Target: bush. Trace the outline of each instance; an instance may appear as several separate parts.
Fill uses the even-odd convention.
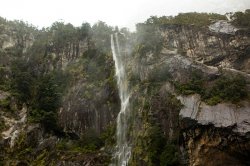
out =
[[[163,37],[162,37],[158,27],[152,24],[141,23],[136,25],[137,33],[137,38],[136,49],[138,53],[142,56],[144,56],[146,53],[151,52],[155,54],[159,54],[163,46]]]
[[[93,151],[97,150],[104,145],[104,142],[103,141],[94,130],[90,130],[86,132],[81,138],[78,143],[79,143],[79,147],[88,151]]]
[[[230,78],[226,77],[222,77],[217,80],[214,86],[210,89],[208,89],[203,97],[203,98],[208,104],[213,105],[219,103],[223,101],[229,101],[234,103],[239,101],[247,97],[248,96],[246,86],[246,80],[241,76],[238,76]]]
[[[201,13],[191,12],[189,13],[181,13],[176,16],[163,16],[158,18],[155,16],[151,16],[146,22],[146,23],[151,24],[161,25],[161,26],[177,24],[178,25],[190,25],[201,26],[205,26],[211,24],[213,20],[226,20],[226,17],[223,15],[218,14],[214,13]]]
[[[249,22],[250,18],[250,9],[246,9],[248,10],[245,10],[245,12],[237,12],[232,15],[233,20],[232,23],[237,26],[248,27],[250,28],[250,20]]]
[[[224,76],[221,77],[217,79],[211,87],[206,87],[204,83],[204,81],[200,75],[194,74],[193,74],[191,79],[189,82],[182,84],[178,82],[174,82],[175,87],[178,93],[185,95],[188,95],[196,93],[201,95],[202,100],[206,102],[206,103],[210,105],[214,105],[224,101],[229,102],[236,103],[248,97],[246,86],[247,84],[245,78],[239,75],[231,78]]]
[[[191,80],[189,82],[182,84],[181,84],[178,82],[174,82],[175,87],[178,93],[186,95],[197,93],[199,94],[203,94],[204,92],[204,80],[203,80],[201,75],[197,72],[193,72],[191,76]]]
[[[101,137],[100,138],[94,130],[88,130],[90,131],[86,131],[85,134],[82,135],[80,139],[78,138],[77,140],[73,140],[68,137],[60,140],[57,144],[57,149],[63,151],[70,151],[84,153],[90,153],[98,151],[103,145],[104,147],[104,142]]]
[[[179,165],[179,160],[178,162],[179,157],[178,156],[178,152],[176,146],[176,145],[171,144],[167,144],[164,148],[164,149],[160,156],[160,165],[163,166],[175,166]]]
[[[112,125],[107,126],[106,130],[101,133],[100,138],[103,143],[104,141],[106,145],[115,145],[116,141],[115,135],[116,131],[116,125],[112,124]]]

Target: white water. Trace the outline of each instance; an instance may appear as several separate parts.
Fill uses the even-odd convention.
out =
[[[113,57],[114,62],[115,60],[115,67],[116,71],[117,83],[119,91],[119,95],[121,102],[121,109],[118,115],[117,120],[116,137],[117,135],[117,149],[115,154],[114,155],[114,163],[110,165],[121,166],[127,166],[131,153],[131,147],[129,146],[128,139],[128,122],[130,114],[129,107],[129,98],[130,98],[129,94],[128,89],[124,64],[124,57],[121,53],[120,49],[118,36],[117,33],[115,35],[111,35],[111,46]]]

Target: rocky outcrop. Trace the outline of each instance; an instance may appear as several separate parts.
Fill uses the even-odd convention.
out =
[[[237,104],[227,103],[222,103],[212,106],[206,104],[206,103],[202,102],[199,95],[192,95],[188,96],[179,96],[178,98],[181,102],[183,105],[183,107],[180,112],[180,115],[182,119],[188,118],[188,119],[197,121],[198,124],[205,125],[214,125],[215,127],[222,128],[232,128],[234,133],[235,132],[241,134],[239,135],[244,135],[250,132],[250,103],[247,101],[241,101],[243,102]]]
[[[175,83],[186,83],[193,79],[193,73],[198,73],[201,78],[205,80],[205,89],[214,85],[215,80],[222,76],[229,77],[242,76],[247,82],[247,86],[246,90],[249,95],[249,83],[250,78],[249,71],[249,50],[250,40],[248,32],[236,28],[226,21],[222,21],[213,24],[209,27],[198,27],[190,25],[171,25],[162,27],[161,32],[164,41],[163,48],[160,53],[156,55],[149,51],[143,55],[136,54],[130,61],[131,81],[132,87],[135,93],[133,97],[135,102],[137,102],[133,108],[138,112],[136,123],[143,123],[135,125],[135,139],[134,148],[132,152],[132,165],[146,165],[151,162],[144,149],[157,150],[150,146],[144,146],[149,142],[155,139],[151,137],[150,132],[155,134],[159,125],[167,144],[170,142],[178,142],[179,152],[179,157],[180,164],[197,166],[206,165],[220,166],[225,165],[249,165],[249,159],[250,153],[249,149],[250,141],[249,137],[250,125],[250,105],[248,97],[237,103],[224,102],[214,105],[207,104],[202,97],[194,92],[190,95],[180,95]],[[134,77],[139,77],[138,81]],[[164,95],[169,97],[164,99]],[[175,115],[179,112],[179,117]],[[154,100],[155,95],[158,97]]]
[[[250,123],[250,103],[247,98],[235,104],[223,101],[213,106],[209,105],[194,91],[189,95],[180,95],[174,83],[186,83],[192,80],[192,74],[196,72],[207,81],[205,86],[209,87],[213,85],[215,80],[222,75],[228,77],[239,75],[247,81],[247,89],[249,93],[250,69],[250,43],[249,32],[233,27],[228,21],[220,21],[208,27],[198,27],[191,25],[168,25],[159,29],[163,38],[163,49],[156,55],[151,50],[142,55],[138,52],[131,50],[132,46],[123,46],[129,48],[121,48],[122,51],[135,54],[124,58],[128,69],[129,86],[131,90],[131,110],[133,118],[129,119],[129,141],[132,145],[131,165],[159,165],[167,160],[173,165],[179,164],[194,165],[249,165],[250,143],[249,139]],[[46,132],[41,125],[28,123],[27,116],[30,108],[23,104],[21,109],[15,104],[15,100],[9,92],[0,91],[0,129],[1,133],[0,150],[0,165],[2,160],[8,165],[107,165],[111,155],[104,149],[92,149],[96,142],[90,145],[89,149],[80,148],[86,144],[84,135],[89,132],[96,135],[92,141],[100,141],[99,137],[110,125],[114,124],[119,108],[120,103],[114,78],[113,65],[109,48],[95,48],[95,41],[88,38],[69,38],[66,42],[56,41],[62,36],[52,29],[48,41],[38,37],[44,33],[32,28],[22,29],[22,24],[15,30],[9,26],[0,26],[0,70],[4,69],[3,78],[9,79],[10,69],[10,61],[18,57],[27,61],[35,60],[41,75],[59,69],[70,75],[67,87],[63,92],[62,103],[58,113],[58,123],[64,130],[57,134]],[[103,136],[110,137],[116,132],[110,131]],[[97,38],[97,41],[103,44],[106,40]],[[83,138],[83,144],[73,144]],[[6,107],[5,99],[11,100]],[[40,58],[32,59],[34,53]]]
[[[25,104],[24,104],[21,110],[16,110],[16,111],[14,116],[0,108],[1,112],[1,119],[3,119],[2,123],[4,124],[5,128],[2,132],[1,130],[1,138],[9,143],[10,148],[13,148],[15,144],[16,139],[18,138],[20,133],[23,132],[26,125],[27,117],[27,108]],[[0,91],[0,102],[6,102],[6,103],[10,102],[9,105],[9,107],[15,107],[16,103],[13,103],[10,98],[10,94],[6,92]]]
[[[220,20],[209,26],[209,30],[214,31],[212,32],[223,33],[230,34],[234,35],[236,31],[240,30],[239,29],[231,25],[228,21],[222,20]]]
[[[250,107],[249,102],[243,101],[237,105],[229,103],[223,103],[212,106],[207,105],[206,103],[202,102],[199,95],[192,95],[188,96],[177,96],[183,105],[183,107],[180,112],[180,122],[182,131],[182,135],[183,143],[187,150],[188,154],[189,161],[189,165],[214,165],[218,166],[223,165],[248,165],[249,163],[248,156],[249,158],[249,150],[250,144],[249,135],[250,127],[249,122],[250,118]]]
[[[101,41],[103,36],[92,39],[85,28],[80,33],[80,28],[73,27],[71,24],[55,23],[52,27],[45,30],[38,30],[31,26],[19,21],[15,22],[5,20],[0,17],[0,165],[108,165],[111,155],[104,150],[99,151],[105,144],[107,139],[113,139],[114,132],[106,133],[104,137],[100,137],[109,127],[114,125],[119,108],[119,100],[117,91],[113,77],[113,63],[109,52],[110,48],[106,48],[105,52],[100,48],[96,48],[96,42]],[[60,108],[53,108],[53,111],[40,109],[40,113],[33,105],[36,102],[34,98],[30,100],[24,97],[24,103],[18,98],[21,92],[13,88],[12,82],[16,74],[12,69],[13,66],[19,68],[16,63],[21,64],[24,68],[16,70],[28,75],[27,88],[24,92],[31,89],[32,93],[37,94],[36,88],[32,89],[33,78],[40,80],[33,84],[38,85],[45,74],[53,77],[53,81],[56,79],[61,80],[52,87],[58,89],[62,83],[65,87],[56,94],[59,96]],[[55,130],[46,128],[41,119],[48,113],[48,119],[52,118],[53,124],[49,127],[55,127]],[[90,142],[82,143],[87,132],[92,136]],[[52,101],[49,95],[46,102]],[[64,80],[60,74],[67,75]],[[62,102],[60,99],[62,93]],[[19,87],[23,86],[22,82]]]
[[[207,65],[212,66],[225,67],[237,69],[249,73],[250,69],[249,68],[249,50],[250,40],[248,31],[240,30],[236,31],[237,29],[228,23],[224,21],[219,21],[210,26],[211,31],[206,27],[198,28],[200,27],[190,26],[172,25],[164,27],[162,31],[162,34],[164,38],[164,44],[166,48],[177,48],[180,53],[189,57],[196,61],[201,62]]]
[[[228,165],[232,165],[242,166],[249,165],[249,152],[250,145],[249,136],[241,136],[233,132],[232,132],[231,128],[218,128],[211,125],[197,125],[197,123],[191,123],[189,120],[189,129],[183,130],[182,131],[181,141],[183,141],[183,146],[185,147],[187,154],[186,156],[188,165],[199,166],[206,165],[221,166]],[[182,123],[182,127],[188,124],[183,125]]]
[[[119,100],[116,91],[107,85],[102,86],[98,86],[93,83],[86,83],[78,84],[72,88],[64,98],[63,107],[60,109],[59,114],[60,125],[63,127],[65,132],[75,133],[79,136],[88,130],[92,130],[99,134],[104,130],[105,130],[107,126],[113,123],[116,117],[119,110]]]
[[[217,104],[212,106],[205,103],[198,94],[186,96],[179,96],[177,95],[183,106],[180,112],[180,125],[181,135],[180,139],[187,152],[188,165],[249,165],[249,151],[250,111],[250,104],[248,99],[235,104],[227,102]],[[189,73],[197,69],[202,72],[207,81],[212,80],[223,73],[229,77],[237,75],[242,75],[249,83],[249,34],[245,31],[238,30],[226,22],[218,22],[210,26],[210,30],[203,28],[197,29],[191,26],[179,26],[167,27],[163,33],[167,48],[178,48],[178,52],[182,54],[180,63],[171,59],[176,59],[177,55],[171,57],[168,64],[170,75],[174,75],[172,80],[184,81],[190,77]],[[173,87],[169,92],[176,93]],[[249,95],[249,87],[247,90]]]

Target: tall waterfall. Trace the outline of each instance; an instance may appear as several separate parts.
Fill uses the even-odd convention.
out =
[[[119,44],[118,34],[116,32],[115,35],[111,34],[111,46],[113,57],[114,62],[115,60],[115,67],[116,71],[117,83],[119,91],[119,95],[121,102],[121,108],[117,118],[117,127],[116,131],[117,141],[117,149],[115,154],[114,155],[115,161],[116,162],[111,165],[121,166],[125,166],[129,164],[128,163],[131,153],[131,147],[129,146],[128,139],[128,122],[130,114],[129,105],[129,98],[130,98],[128,90],[128,86],[126,77],[126,73],[124,63],[124,57],[121,53],[120,47]]]

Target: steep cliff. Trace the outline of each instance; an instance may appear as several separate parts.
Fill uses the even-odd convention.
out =
[[[248,30],[238,29],[225,21],[206,26],[201,27],[193,25],[167,25],[161,26],[158,30],[158,39],[162,41],[162,48],[160,52],[145,49],[147,42],[134,53],[132,60],[127,64],[131,71],[130,76],[130,81],[133,92],[133,109],[135,117],[131,133],[133,148],[131,161],[131,165],[210,165],[249,165],[249,121],[250,117],[249,82],[250,78],[249,71],[249,50],[250,40]],[[153,26],[145,24],[144,26]]]
[[[152,17],[144,23],[138,24],[136,33],[131,33],[125,29],[120,30],[110,27],[103,22],[99,22],[91,27],[88,23],[83,23],[81,27],[75,27],[58,21],[46,29],[39,30],[22,22],[14,22],[0,19],[0,165],[108,165],[115,159],[116,143],[115,133],[117,116],[121,106],[116,82],[110,42],[110,35],[116,32],[120,44],[115,44],[123,56],[121,61],[125,69],[129,99],[128,109],[131,115],[126,118],[126,142],[131,150],[129,165],[249,165],[250,147],[249,131],[250,127],[250,36],[248,27],[236,27],[223,16],[216,14],[205,14],[190,13],[179,15],[175,17],[163,17],[159,19]],[[200,19],[189,19],[193,17]]]
[[[94,165],[107,165],[111,157],[111,148],[114,143],[115,121],[119,108],[119,102],[116,85],[115,86],[113,64],[110,46],[109,42],[112,29],[101,21],[92,27],[88,23],[83,23],[81,27],[75,27],[70,24],[66,24],[59,22],[54,23],[50,28],[39,30],[27,24],[17,21],[14,22],[5,20],[1,18],[1,22],[0,85],[0,118],[1,124],[0,130],[1,134],[0,141],[1,148],[0,153],[0,165],[83,165],[87,164]],[[107,149],[99,150],[106,144]],[[107,31],[101,32],[106,29]]]

